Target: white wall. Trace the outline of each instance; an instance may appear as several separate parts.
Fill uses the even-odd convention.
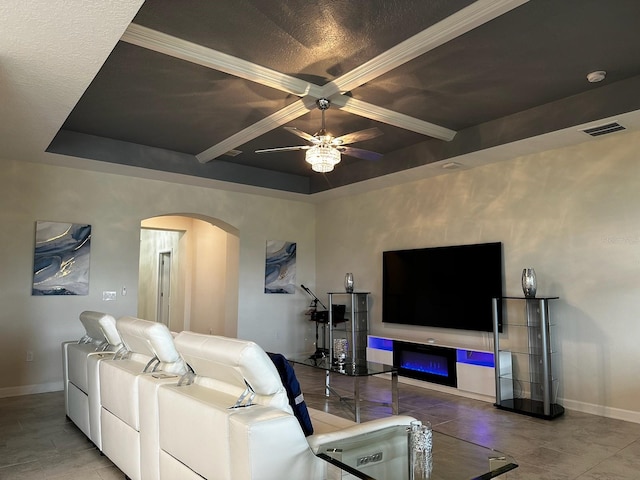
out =
[[[228,285],[227,272],[227,234],[218,228],[201,221],[194,221],[194,262],[192,272],[194,290],[191,297],[192,315],[191,330],[197,332],[224,335],[226,322],[226,300],[227,286],[237,293],[238,288],[237,283]],[[227,333],[231,336],[236,336],[236,328]],[[237,312],[237,296],[234,302],[236,306],[233,311]]]
[[[640,133],[621,133],[573,147],[560,149],[327,202],[317,208],[317,279],[320,291],[341,290],[345,271],[354,272],[356,289],[372,292],[372,332],[378,335],[422,341],[432,336],[438,343],[492,349],[492,340],[488,334],[390,325],[381,323],[381,292],[382,250],[501,241],[504,246],[506,295],[522,295],[520,275],[523,267],[536,268],[539,295],[558,295],[561,299],[552,304],[552,314],[557,320],[556,340],[560,348],[561,396],[566,407],[640,421],[640,347],[640,213]]]
[[[264,295],[265,245],[267,239],[284,239],[298,242],[297,273],[299,282],[312,284],[315,277],[315,206],[306,203],[87,171],[22,162],[6,159],[0,161],[0,220],[3,226],[0,233],[0,362],[3,366],[0,382],[0,396],[61,388],[62,382],[60,344],[65,340],[80,338],[82,331],[78,316],[83,309],[106,311],[116,316],[137,314],[138,264],[141,220],[159,215],[188,213],[218,219],[236,228],[239,233],[239,278],[233,280],[240,284],[238,303],[238,336],[255,340],[268,349],[285,353],[313,350],[312,328],[302,313],[308,305],[306,293],[299,291],[293,295]],[[36,220],[84,222],[92,225],[90,292],[88,296],[66,297],[31,297],[35,224]],[[102,290],[118,291],[117,301],[102,302]],[[25,362],[27,349],[34,352],[34,362]],[[127,286],[128,296],[119,296],[123,286]]]

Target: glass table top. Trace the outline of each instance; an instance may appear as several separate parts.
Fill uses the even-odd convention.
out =
[[[306,356],[288,358],[289,361],[295,364],[300,364],[341,374],[348,376],[370,376],[385,373],[393,373],[398,369],[390,365],[364,361],[353,363],[351,360],[347,359],[344,364],[339,364],[330,361],[329,357],[313,358]]]
[[[393,426],[322,444],[317,449],[316,454],[332,464],[332,468],[349,473],[351,478],[382,480],[409,480],[409,459],[407,426]],[[494,478],[516,468],[517,464],[509,457],[495,450],[441,433],[433,431],[433,445],[430,476],[426,477],[430,480],[477,480]]]

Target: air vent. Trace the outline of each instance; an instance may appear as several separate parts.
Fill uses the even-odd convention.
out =
[[[581,131],[591,136],[595,137],[627,129],[625,127],[616,122],[612,122],[604,125],[588,128]]]

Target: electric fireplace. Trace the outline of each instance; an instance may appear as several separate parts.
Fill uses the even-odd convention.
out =
[[[407,377],[453,387],[457,387],[456,362],[456,349],[398,341],[393,341],[393,364],[398,370],[398,374]]]

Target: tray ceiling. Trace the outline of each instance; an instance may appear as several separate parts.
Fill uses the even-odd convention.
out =
[[[594,0],[479,0],[420,0],[322,1],[240,0],[155,0],[144,3],[130,25],[72,111],[49,147],[50,152],[195,176],[309,194],[443,160],[640,109],[640,95],[634,94],[640,84],[640,28],[640,1],[620,0],[606,3]],[[258,154],[254,150],[307,144],[282,127],[293,127],[312,134],[320,129],[321,115],[314,102],[324,96],[333,102],[326,114],[327,130],[336,136],[377,126],[382,135],[352,145],[384,154],[381,160],[373,161],[342,155],[342,162],[329,174],[314,173],[304,159],[304,150]],[[593,70],[607,70],[605,81],[590,84],[585,76]]]

